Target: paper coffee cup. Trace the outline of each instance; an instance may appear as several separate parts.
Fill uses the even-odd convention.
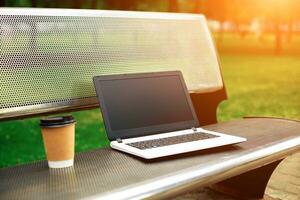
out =
[[[75,132],[75,124],[76,122],[72,116],[64,116],[62,117],[53,117],[49,118],[41,119],[40,125],[41,125],[43,139],[46,155],[48,162],[49,168],[61,168],[73,166],[74,154]]]

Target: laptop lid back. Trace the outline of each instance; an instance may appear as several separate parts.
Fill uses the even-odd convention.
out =
[[[199,123],[197,118],[181,72],[179,71],[174,71],[170,72],[161,72],[133,74],[98,76],[94,77],[94,83],[107,133],[109,139],[112,140],[143,136],[179,130],[187,129],[193,127],[198,127]]]

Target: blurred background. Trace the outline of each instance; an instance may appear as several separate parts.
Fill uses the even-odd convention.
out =
[[[221,103],[218,110],[218,121],[225,121],[250,116],[272,116],[300,120],[300,0],[58,0],[0,0],[0,7],[29,7],[52,8],[97,9],[168,12],[174,12],[202,14],[206,15],[208,23],[213,35],[220,58],[221,67],[228,95],[228,100]],[[0,168],[46,159],[39,126],[39,118],[0,122]],[[76,130],[76,153],[109,146],[99,109],[90,110],[73,113],[78,123]]]

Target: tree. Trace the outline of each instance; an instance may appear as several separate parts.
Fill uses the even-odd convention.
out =
[[[199,12],[203,12],[208,18],[216,20],[220,22],[219,40],[217,41],[221,42],[223,37],[224,27],[224,22],[229,21],[235,24],[236,29],[242,37],[245,33],[243,29],[242,30],[243,25],[251,23],[254,19],[258,19],[265,24],[265,29],[267,29],[267,24],[269,31],[272,31],[275,36],[274,47],[274,52],[279,55],[282,51],[282,47],[284,31],[282,27],[288,25],[287,37],[290,41],[292,36],[293,30],[293,25],[296,21],[300,19],[300,13],[299,0],[196,0],[195,8],[195,12]],[[200,11],[200,6],[204,7]]]
[[[194,7],[193,12],[196,13],[205,13],[206,4],[205,6],[206,0],[195,0],[194,3]]]
[[[292,24],[294,12],[296,11],[293,7],[296,1],[292,0],[275,0],[277,1],[269,0],[261,0],[257,3],[260,16],[264,19],[264,23],[270,25],[269,30],[271,26],[271,31],[273,31],[275,35],[275,43],[274,47],[275,47],[274,52],[277,54],[283,53],[282,52],[283,31],[282,26],[290,23],[290,30],[291,28],[292,30]],[[290,35],[291,33],[291,29],[290,31]]]
[[[171,0],[167,1],[169,2],[169,7],[168,11],[171,12],[178,12],[179,11],[178,7],[178,3],[177,0]]]
[[[230,2],[231,1],[233,0],[210,0],[203,2],[203,4],[201,5],[205,6],[205,9],[203,9],[204,13],[208,18],[219,21],[220,25],[220,29],[218,35],[218,39],[217,43],[221,43],[223,41],[224,29],[224,22],[227,20],[229,20],[229,16]],[[198,6],[202,4],[197,4]]]
[[[117,0],[106,0],[104,6],[104,8],[112,10],[136,10],[137,5],[138,1],[139,0],[121,0],[123,1]]]

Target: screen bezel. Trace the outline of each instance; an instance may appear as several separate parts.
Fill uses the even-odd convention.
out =
[[[181,71],[168,71],[166,72],[155,72],[147,73],[129,74],[107,75],[97,76],[93,77],[93,80],[96,92],[99,102],[100,106],[100,110],[102,114],[107,134],[109,140],[113,141],[119,138],[122,139],[129,138],[138,137],[167,132],[186,129],[194,127],[199,127],[199,122],[196,114],[187,88],[182,75]],[[159,77],[163,77],[166,76],[178,76],[182,86],[189,106],[194,120],[183,121],[181,122],[169,123],[158,125],[143,127],[127,129],[119,130],[112,130],[110,121],[108,116],[108,112],[105,104],[105,100],[104,100],[100,82],[103,81],[119,80],[128,79],[140,78]]]

